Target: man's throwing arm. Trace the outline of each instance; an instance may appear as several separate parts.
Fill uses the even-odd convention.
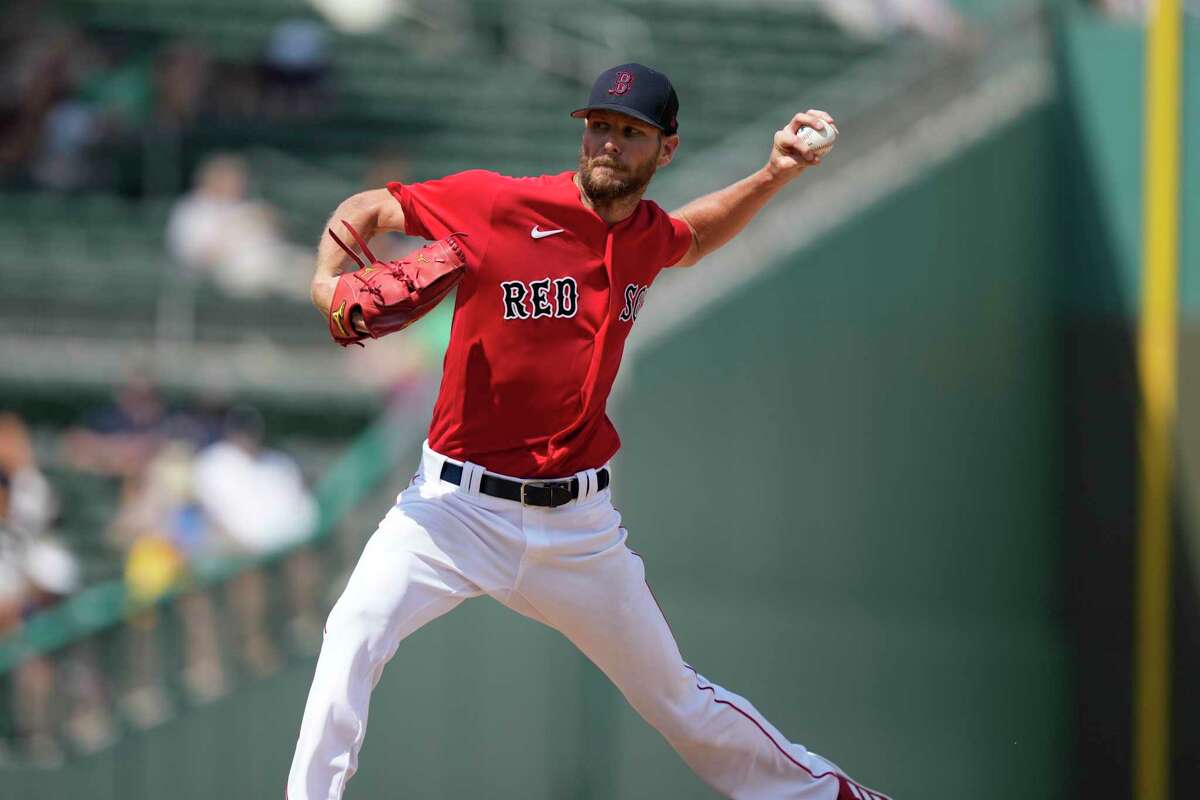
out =
[[[820,158],[814,154],[799,133],[804,126],[821,130],[828,124],[833,124],[832,116],[822,111],[813,109],[796,115],[785,126],[775,133],[771,153],[766,164],[751,175],[731,185],[692,201],[670,214],[686,223],[692,230],[692,245],[676,266],[691,266],[729,241],[740,232],[779,190],[806,169],[820,163]]]

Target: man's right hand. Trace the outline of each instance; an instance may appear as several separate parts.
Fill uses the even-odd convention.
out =
[[[323,278],[314,278],[311,287],[311,297],[313,303],[328,321],[333,296],[339,277],[335,277],[331,279]],[[365,334],[369,333],[360,309],[355,308],[351,315],[351,324],[357,332]]]
[[[453,233],[445,238],[425,245],[414,253],[401,259],[384,263],[378,261],[355,229],[348,222],[345,226],[363,251],[361,258],[330,229],[329,233],[361,266],[357,272],[342,275],[332,282],[332,291],[326,296],[328,283],[318,279],[313,293],[332,310],[327,319],[331,336],[340,346],[361,345],[364,338],[379,338],[404,329],[418,320],[444,299],[463,278],[467,270],[467,252],[462,242],[467,233]]]

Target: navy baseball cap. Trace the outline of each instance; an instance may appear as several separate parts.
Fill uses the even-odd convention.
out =
[[[573,111],[571,117],[582,118],[591,110],[608,110],[628,115],[658,128],[668,135],[676,134],[678,128],[677,117],[679,105],[677,94],[668,77],[659,71],[638,63],[627,63],[606,70],[596,79],[585,107]]]

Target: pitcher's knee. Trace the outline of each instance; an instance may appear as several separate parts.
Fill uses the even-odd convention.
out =
[[[326,622],[324,648],[332,646],[346,653],[365,652],[372,661],[386,658],[386,651],[389,643],[387,634],[390,621],[389,616],[369,607],[344,605],[339,601],[330,614]]]

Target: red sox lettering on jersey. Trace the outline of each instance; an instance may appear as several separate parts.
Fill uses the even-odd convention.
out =
[[[452,330],[429,438],[431,448],[447,456],[480,464],[494,472],[531,478],[564,476],[606,463],[619,448],[619,438],[606,413],[606,401],[619,367],[625,341],[658,272],[681,259],[692,242],[690,228],[649,201],[641,201],[633,215],[611,226],[582,202],[571,172],[531,178],[510,178],[478,169],[418,184],[389,183],[389,189],[403,207],[408,234],[437,239],[459,230],[469,235],[462,240],[470,270],[458,287]]]
[[[503,318],[507,320],[530,319],[545,317],[572,318],[578,309],[578,285],[573,277],[547,278],[527,284],[518,280],[501,282],[500,287],[502,291]],[[618,316],[618,321],[625,322],[635,321],[644,303],[648,287],[630,283],[624,289],[624,304]]]
[[[526,284],[519,280],[505,281],[500,284],[503,297],[503,319],[536,319],[549,316],[563,318],[573,318],[578,308],[578,286],[574,278],[570,277],[554,278],[547,278]]]
[[[644,304],[646,293],[649,287],[632,283],[625,287],[624,298],[624,306],[618,317],[618,321],[635,321]]]

